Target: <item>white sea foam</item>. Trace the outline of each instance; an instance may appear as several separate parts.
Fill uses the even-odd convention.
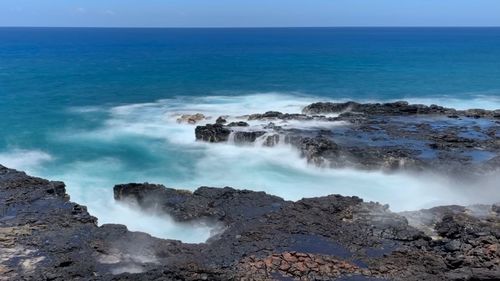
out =
[[[246,147],[222,144],[214,145],[194,142],[194,125],[178,124],[175,120],[180,114],[193,113],[202,113],[213,118],[200,123],[213,122],[219,115],[229,115],[229,120],[237,120],[237,116],[272,110],[298,114],[304,106],[312,102],[325,99],[302,95],[270,93],[241,96],[218,96],[195,98],[181,98],[161,100],[155,103],[136,104],[115,107],[110,109],[111,117],[99,131],[88,132],[89,136],[100,138],[116,137],[131,134],[149,138],[163,138],[172,144],[178,145],[181,150],[183,146],[196,146],[204,148],[204,157],[197,159],[195,175],[190,182],[177,182],[176,185],[193,188],[199,185],[213,185],[222,186],[226,185],[263,190],[291,199],[335,193],[350,195],[357,195],[366,199],[389,203],[397,210],[418,208],[430,205],[435,201],[454,203],[468,201],[444,180],[434,178],[429,182],[403,174],[389,175],[379,172],[364,172],[352,170],[321,170],[307,164],[294,149],[287,147],[264,148]],[[290,121],[279,125],[296,128],[325,127],[340,125],[340,123],[309,121]],[[449,99],[438,98],[414,101],[429,104],[443,104],[445,100],[456,106],[460,104],[459,99]],[[258,126],[267,123],[259,121],[250,121],[251,126]],[[490,108],[497,102],[495,97],[489,97]]]
[[[39,169],[41,164],[53,160],[53,157],[49,154],[45,152],[38,150],[29,150],[16,148],[11,150],[0,153],[0,164],[10,168],[22,170],[28,172],[35,172]]]
[[[500,89],[496,94],[492,95],[482,95],[484,94],[471,95],[471,97],[467,99],[463,99],[452,97],[441,97],[419,98],[410,98],[405,100],[411,103],[428,105],[435,104],[446,107],[464,110],[467,109],[486,109],[493,110],[500,109]]]
[[[271,110],[298,114],[304,106],[315,101],[343,101],[300,95],[271,93],[239,96],[221,96],[166,99],[151,103],[123,105],[106,109],[108,119],[102,121],[102,126],[96,129],[69,131],[57,136],[58,141],[73,143],[82,142],[97,142],[109,148],[121,145],[125,142],[145,154],[152,154],[161,159],[153,171],[134,169],[122,163],[119,155],[82,162],[64,163],[57,173],[49,174],[52,178],[66,181],[73,200],[89,205],[90,212],[99,217],[100,223],[123,223],[133,230],[145,231],[156,236],[195,242],[204,241],[209,235],[211,226],[189,226],[176,224],[163,215],[149,215],[113,202],[111,189],[114,184],[131,181],[164,183],[170,186],[192,189],[202,186],[230,186],[264,191],[291,200],[332,194],[355,195],[365,199],[388,203],[394,211],[411,210],[445,204],[491,203],[500,200],[500,196],[495,187],[495,179],[489,179],[470,187],[436,175],[416,176],[401,173],[389,175],[381,172],[367,172],[348,169],[322,169],[308,165],[295,149],[282,144],[272,148],[257,146],[239,146],[232,144],[209,144],[195,141],[194,125],[180,124],[175,120],[182,114],[202,113],[212,118],[199,124],[213,122],[218,116],[229,115],[228,121],[237,121],[239,116],[255,113],[262,113]],[[441,105],[460,108],[473,107],[496,108],[500,103],[496,97],[489,96],[470,100],[448,99],[412,99],[411,102]],[[299,128],[336,126],[342,124],[313,121],[292,121],[276,125]],[[251,126],[261,127],[268,122],[250,121]],[[93,114],[92,110],[80,110],[74,114]],[[153,147],[150,140],[160,141]],[[161,146],[168,147],[170,150],[162,150]],[[137,162],[149,160],[137,158]]]
[[[181,240],[188,243],[197,243],[204,242],[210,237],[212,232],[219,226],[213,225],[208,225],[201,222],[188,224],[184,224],[173,221],[168,215],[152,211],[148,212],[142,211],[130,204],[117,203],[113,198],[113,192],[112,187],[116,184],[122,182],[118,179],[126,173],[125,168],[118,159],[106,158],[85,162],[77,162],[71,163],[62,168],[50,172],[47,177],[64,181],[67,186],[67,190],[71,197],[71,200],[87,206],[90,213],[97,217],[100,225],[110,223],[127,225],[128,230],[146,232],[156,237],[170,239]]]
[[[80,106],[78,107],[71,107],[67,110],[69,110],[69,112],[78,113],[89,113],[102,112],[106,110],[106,109],[101,106]]]
[[[198,124],[213,123],[218,116],[227,116],[228,121],[237,121],[241,120],[240,116],[256,113],[263,113],[267,111],[278,111],[286,113],[300,113],[303,107],[313,102],[320,101],[345,102],[347,99],[331,99],[313,96],[272,93],[237,96],[182,97],[160,100],[153,103],[146,103],[116,106],[108,109],[110,119],[106,120],[101,128],[93,131],[78,131],[58,136],[64,138],[88,138],[110,140],[127,135],[134,135],[155,138],[166,138],[170,141],[179,144],[192,144],[194,140],[194,125],[180,124],[176,122],[177,118],[183,114],[202,113],[209,118]],[[486,108],[491,109],[500,108],[500,97],[490,96],[475,96],[467,100],[447,97],[423,98],[415,98],[405,99],[412,103],[429,104],[436,104],[460,109],[473,108]],[[293,128],[328,128],[333,126],[342,125],[342,123],[315,121],[301,121],[291,120],[278,122],[277,125]],[[262,126],[268,123],[267,121],[255,120],[248,122],[253,126]],[[84,106],[81,110],[75,109],[75,111],[84,114],[93,112]],[[361,100],[358,102],[381,102],[373,100]]]
[[[472,204],[480,202],[494,203],[500,200],[500,196],[496,190],[493,179],[486,185],[486,181],[472,189],[446,178],[434,175],[388,174],[376,171],[372,172],[360,171],[352,169],[324,169],[313,167],[307,164],[305,160],[300,158],[298,152],[290,147],[280,146],[271,148],[261,147],[240,147],[222,144],[211,145],[206,156],[198,162],[195,175],[192,181],[184,184],[191,186],[207,185],[222,186],[226,185],[264,191],[291,200],[298,200],[305,197],[314,197],[332,194],[337,194],[358,196],[366,200],[388,203],[393,211],[412,210],[445,204]]]

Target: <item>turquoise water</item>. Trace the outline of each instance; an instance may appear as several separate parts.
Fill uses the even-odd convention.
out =
[[[229,186],[267,191],[294,200],[302,197],[339,193],[389,203],[394,210],[413,209],[443,203],[475,202],[484,200],[480,191],[471,193],[449,184],[447,179],[421,179],[405,175],[389,175],[346,170],[322,170],[307,166],[292,148],[282,147],[271,150],[258,147],[237,147],[230,145],[207,145],[194,142],[194,127],[175,123],[178,114],[201,112],[214,117],[223,114],[237,115],[273,110],[297,112],[307,103],[319,100],[383,101],[400,99],[463,108],[500,108],[500,28],[391,28],[243,29],[80,29],[0,28],[0,163],[28,171],[35,175],[66,181],[72,199],[87,205],[102,223],[114,222],[127,224],[131,229],[146,231],[160,237],[181,238],[189,242],[206,239],[210,227],[196,227],[167,223],[163,217],[148,216],[113,202],[111,189],[114,184],[135,181],[159,182],[174,187],[193,189],[200,185]],[[141,219],[144,223],[132,222],[131,216]]]

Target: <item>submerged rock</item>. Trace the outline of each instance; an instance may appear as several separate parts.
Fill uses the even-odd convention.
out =
[[[177,119],[177,122],[180,123],[184,123],[195,124],[203,120],[207,119],[207,118],[204,114],[198,113],[194,114],[191,114],[193,115],[187,114],[183,115]]]
[[[221,116],[216,119],[216,124],[220,124],[223,125],[227,123],[226,117]]]

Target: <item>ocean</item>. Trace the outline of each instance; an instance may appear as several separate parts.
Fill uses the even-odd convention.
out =
[[[86,206],[102,223],[123,223],[133,230],[147,232],[158,237],[181,239],[187,242],[199,242],[207,239],[213,226],[178,224],[161,214],[147,214],[113,201],[112,187],[116,184],[131,182],[154,182],[177,188],[194,189],[200,186],[227,186],[265,191],[291,200],[336,193],[387,203],[396,211],[410,210],[442,204],[461,203],[481,203],[475,192],[456,191],[447,179],[414,177],[410,175],[348,170],[327,170],[309,166],[292,148],[238,147],[230,144],[210,145],[194,142],[194,126],[176,123],[178,114],[200,112],[214,118],[227,114],[240,115],[268,111],[299,112],[303,106],[316,101],[391,101],[398,100],[460,108],[500,109],[500,28],[333,28],[155,29],[37,28],[0,28],[0,164],[26,171],[33,175],[66,182],[71,199]]]

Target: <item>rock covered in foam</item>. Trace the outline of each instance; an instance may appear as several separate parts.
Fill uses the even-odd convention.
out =
[[[200,113],[195,113],[197,114],[185,114],[180,116],[177,120],[178,123],[182,123],[195,124],[206,119],[208,119],[204,114]]]
[[[404,170],[415,172],[428,171],[443,173],[466,178],[493,174],[499,171],[500,135],[500,124],[497,119],[499,111],[474,109],[468,110],[457,110],[435,105],[427,106],[405,102],[383,103],[370,103],[364,104],[355,102],[335,103],[322,102],[306,106],[301,114],[282,113],[275,111],[245,116],[252,125],[243,121],[233,122],[225,126],[218,124],[217,130],[212,129],[214,125],[200,126],[197,130],[196,139],[214,142],[230,142],[236,144],[252,144],[270,147],[282,144],[294,146],[308,162],[320,166],[355,168],[366,170],[382,170],[390,172]],[[336,116],[319,115],[336,113]]]

